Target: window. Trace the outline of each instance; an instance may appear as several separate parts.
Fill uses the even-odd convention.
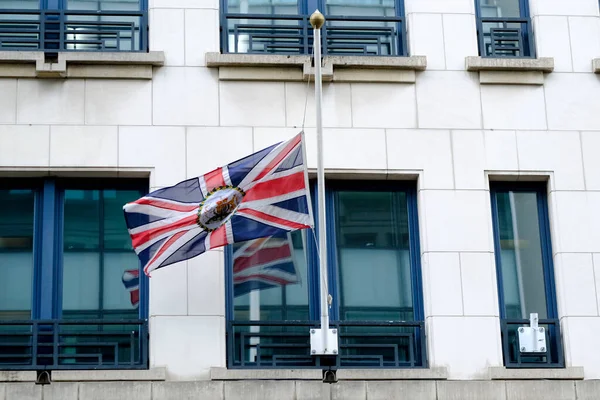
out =
[[[326,21],[322,34],[323,55],[407,56],[403,0],[361,0],[285,0],[281,1],[263,0],[222,0],[221,31],[221,52],[226,53],[295,54],[312,54],[313,40],[309,17],[316,8],[323,11]]]
[[[329,182],[327,195],[329,291],[333,298],[330,314],[331,325],[339,331],[340,355],[337,359],[337,366],[382,367],[423,367],[427,365],[425,347],[415,190],[413,185],[396,185],[360,182]],[[230,368],[321,367],[321,359],[310,355],[309,329],[319,325],[319,275],[315,233],[311,230],[302,230],[286,235],[237,244],[229,249],[227,263],[228,305],[228,363]]]
[[[90,180],[83,182],[68,180],[23,180],[15,181],[6,179],[0,186],[0,297],[0,333],[8,336],[9,340],[0,342],[0,369],[131,368],[147,368],[147,280],[140,272],[139,260],[132,249],[122,210],[124,204],[143,196],[147,183],[139,180]]]
[[[504,358],[506,367],[533,366],[539,367],[550,366],[564,366],[555,293],[546,190],[545,185],[518,185],[494,184],[491,191],[500,307]],[[538,313],[540,326],[545,327],[547,347],[545,353],[521,353],[517,331],[520,326],[529,325],[530,313]]]
[[[148,51],[147,38],[147,0],[101,0],[97,1],[75,0],[0,0],[0,50],[32,50],[45,51],[50,53],[62,51]]]
[[[535,50],[533,42],[532,23],[529,14],[528,0],[475,0],[476,4],[477,22],[480,55],[484,57],[535,57]]]

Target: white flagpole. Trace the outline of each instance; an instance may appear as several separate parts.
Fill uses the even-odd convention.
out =
[[[319,250],[320,298],[321,314],[320,318],[321,330],[311,330],[311,354],[316,355],[336,355],[338,350],[337,337],[329,327],[329,320],[327,272],[326,218],[325,201],[325,182],[323,160],[323,139],[322,116],[322,77],[321,64],[322,60],[321,53],[321,29],[325,22],[324,16],[317,10],[310,16],[310,22],[314,29],[314,39],[313,43],[314,51],[315,83],[316,123],[317,145],[317,183]]]

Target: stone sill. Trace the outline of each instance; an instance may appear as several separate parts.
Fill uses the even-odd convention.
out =
[[[479,72],[481,84],[508,84],[531,85],[543,85],[544,81],[544,73],[551,73],[554,69],[554,58],[540,58],[536,59],[520,58],[498,58],[476,57],[471,56],[466,58],[466,70],[473,72]]]
[[[51,378],[53,382],[71,382],[104,381],[166,381],[166,368],[153,368],[149,370],[74,370],[52,371]],[[37,373],[34,371],[0,371],[0,382],[35,382]]]
[[[219,68],[219,80],[246,81],[306,81],[314,78],[314,69],[312,65],[310,56],[288,55],[225,54],[215,53],[206,53],[206,63],[208,67]],[[348,82],[377,82],[414,83],[416,79],[415,71],[421,71],[426,69],[426,56],[396,57],[334,56],[323,56],[323,81]]]
[[[489,367],[490,380],[584,380],[584,372],[583,367],[551,368],[546,369],[542,368],[538,369],[509,369],[502,367]]]
[[[447,368],[433,368],[429,369],[341,369],[337,370],[337,380],[379,381],[384,380],[392,381],[397,380],[446,380],[448,376]],[[257,380],[301,380],[322,381],[323,378],[321,369],[283,369],[261,370],[239,369],[211,368],[210,376],[213,381]]]
[[[135,52],[58,52],[58,59],[53,62],[46,62],[44,52],[12,51],[0,51],[0,78],[78,78],[85,79],[89,78],[102,79],[152,79],[154,66],[163,66],[165,59],[164,52],[151,52],[147,53]]]

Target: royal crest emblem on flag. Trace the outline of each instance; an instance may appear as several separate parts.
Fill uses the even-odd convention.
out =
[[[126,270],[123,275],[122,280],[123,284],[130,295],[130,301],[133,307],[136,308],[139,306],[140,297],[139,294],[139,269],[134,269],[132,270]]]
[[[258,238],[276,235],[284,232],[313,227],[313,221],[309,198],[307,171],[304,160],[304,134],[300,133],[288,141],[277,144],[210,172],[202,176],[184,181],[174,186],[160,189],[124,206],[125,217],[133,247],[141,261],[147,276],[152,271],[196,256],[217,247]]]
[[[262,290],[275,287],[301,283],[301,279],[295,266],[292,241],[289,233],[284,233],[279,235],[263,238],[233,245],[233,273],[234,295],[236,297],[246,294],[254,290]]]

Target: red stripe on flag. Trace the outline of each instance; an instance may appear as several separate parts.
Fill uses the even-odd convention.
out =
[[[245,214],[257,217],[266,221],[274,223],[288,227],[291,229],[302,229],[310,227],[310,226],[302,224],[297,223],[289,220],[284,219],[268,214],[256,210],[254,209],[246,208],[237,211],[237,214],[241,214],[241,215]]]
[[[258,181],[266,175],[281,162],[284,158],[288,156],[301,141],[301,134],[299,134],[290,141],[285,147],[257,176],[253,181]]]
[[[135,306],[139,303],[139,289],[135,290],[130,292],[130,300],[132,305]]]
[[[267,198],[274,197],[305,189],[305,181],[304,172],[299,172],[294,174],[270,180],[257,184],[246,192],[246,196],[243,197],[243,202],[266,199]]]
[[[292,257],[288,243],[284,243],[282,246],[274,248],[265,248],[258,251],[251,256],[243,257],[239,257],[234,260],[233,273],[239,273],[245,269],[253,267],[259,264],[266,264],[287,257]]]
[[[182,236],[187,233],[187,231],[183,231],[175,234],[165,242],[165,243],[157,252],[148,263],[145,268],[145,272],[147,273],[147,267],[150,265],[157,259],[166,251],[167,251],[171,244],[175,242],[177,240]]]
[[[154,207],[184,212],[189,212],[194,210],[198,208],[198,205],[191,205],[187,206],[174,204],[154,199],[142,198],[132,203],[134,204],[145,205],[155,206]]]
[[[141,232],[136,234],[131,235],[133,248],[136,248],[141,245],[148,241],[169,231],[179,228],[187,226],[195,225],[197,222],[197,215],[192,215],[171,224]]]
[[[226,224],[224,224],[218,228],[212,232],[211,231],[210,244],[210,248],[212,249],[223,246],[228,244],[226,232]]]
[[[257,275],[253,275],[241,277],[234,277],[233,281],[235,282],[233,283],[242,283],[251,280],[260,280],[271,281],[278,284],[285,285],[291,283],[291,281],[283,278],[274,277],[274,276],[259,274],[255,274]]]
[[[206,183],[206,188],[209,193],[212,190],[217,187],[223,186],[227,185],[226,184],[223,177],[222,168],[218,168],[204,175],[204,179]]]

